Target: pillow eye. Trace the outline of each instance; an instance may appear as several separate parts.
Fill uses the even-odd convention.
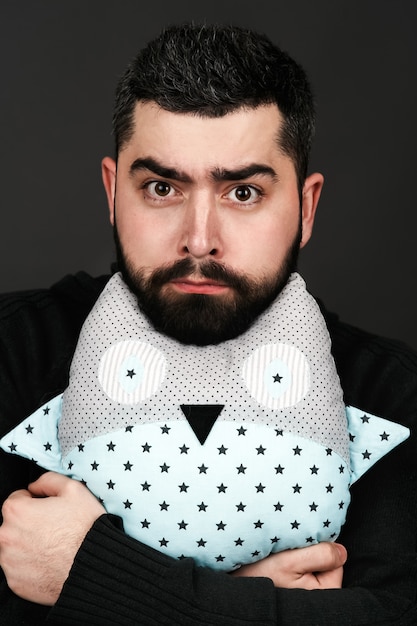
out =
[[[242,375],[249,392],[254,399],[261,405],[274,410],[288,408],[298,403],[308,392],[311,382],[310,370],[308,362],[304,354],[297,348],[291,345],[280,344],[270,344],[262,346],[253,352],[243,364]]]
[[[165,377],[166,363],[164,355],[157,349],[149,344],[133,340],[125,340],[112,345],[103,355],[100,361],[98,372],[98,380],[105,393],[114,401],[123,404],[137,404],[147,399],[157,391]]]

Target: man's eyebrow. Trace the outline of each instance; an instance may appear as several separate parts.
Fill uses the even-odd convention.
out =
[[[256,175],[261,175],[270,177],[274,181],[279,179],[274,169],[266,164],[254,163],[243,167],[234,169],[229,169],[217,167],[213,169],[210,173],[211,178],[216,182],[229,181],[237,181],[246,179]],[[138,158],[131,164],[129,172],[131,176],[136,172],[142,170],[147,170],[161,177],[182,182],[191,183],[192,179],[189,175],[174,168],[166,166],[151,157]]]
[[[142,170],[147,170],[161,177],[188,183],[192,181],[190,177],[174,168],[165,166],[151,157],[137,158],[131,165],[129,171],[130,175],[132,175],[136,172]]]
[[[273,168],[264,164],[253,163],[241,168],[231,170],[222,168],[216,168],[212,171],[211,175],[214,180],[219,182],[224,181],[237,181],[246,179],[256,175],[265,175],[269,177],[273,180],[278,180],[277,174]]]

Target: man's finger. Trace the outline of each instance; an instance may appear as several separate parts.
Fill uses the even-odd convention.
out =
[[[70,478],[55,472],[46,472],[40,476],[37,480],[29,485],[28,488],[31,494],[38,497],[59,496],[71,480]]]
[[[324,572],[336,569],[343,566],[347,559],[347,552],[344,546],[340,544],[328,542],[324,542],[305,548],[294,550],[294,555],[297,559],[297,564],[300,574],[315,572]]]
[[[31,494],[28,490],[24,489],[20,489],[13,492],[8,496],[7,500],[14,500],[24,498],[32,498]]]

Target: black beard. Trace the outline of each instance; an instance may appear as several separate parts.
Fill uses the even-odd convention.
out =
[[[126,283],[137,298],[139,307],[148,318],[156,330],[185,344],[205,345],[217,344],[236,337],[245,332],[276,298],[286,284],[291,273],[296,270],[301,236],[301,222],[300,228],[276,276],[271,279],[254,280],[233,271],[217,261],[211,260],[198,264],[188,257],[157,269],[146,279],[142,269],[134,269],[124,254],[119,240],[116,225],[114,231],[118,267]],[[227,297],[199,294],[162,293],[164,286],[171,280],[185,277],[192,274],[226,283],[234,292]]]

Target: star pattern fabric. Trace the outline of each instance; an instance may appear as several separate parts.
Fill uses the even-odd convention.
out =
[[[113,279],[86,323],[72,364],[69,389],[36,412],[0,441],[4,450],[31,458],[44,467],[81,479],[111,512],[121,516],[127,533],[176,558],[191,556],[200,564],[228,571],[277,551],[337,538],[350,501],[349,486],[410,433],[403,427],[344,404],[327,341],[323,349],[324,323],[300,276],[295,275],[276,303],[245,336],[208,350],[183,345],[159,336],[144,323],[119,275]],[[296,323],[290,341],[281,316],[290,312]],[[126,318],[140,320],[126,331]],[[100,406],[100,418],[91,407]],[[97,321],[106,320],[104,331]],[[86,428],[79,418],[84,413]]]

